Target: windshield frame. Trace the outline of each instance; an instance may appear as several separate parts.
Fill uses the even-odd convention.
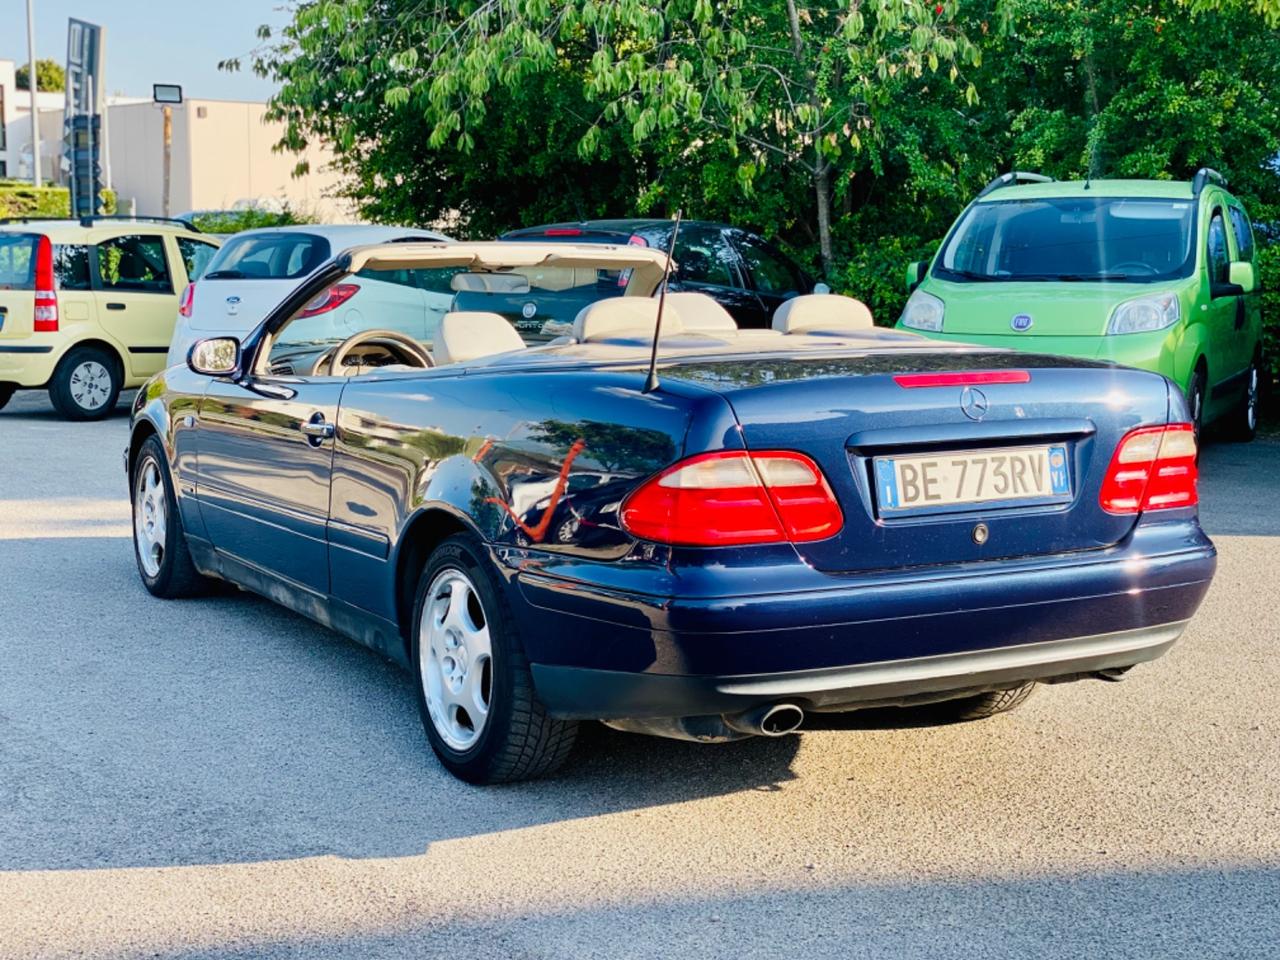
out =
[[[1126,283],[1143,284],[1166,283],[1187,278],[1196,272],[1199,261],[1200,198],[1190,198],[1120,195],[1116,194],[1092,197],[1063,196],[1059,197],[1023,197],[994,200],[973,201],[958,216],[940,246],[932,262],[929,275],[935,279],[962,284],[985,283]],[[1192,208],[1188,229],[1187,253],[1183,261],[1176,269],[1158,274],[1144,275],[1127,274],[1122,277],[1103,275],[1099,276],[1030,274],[1020,276],[990,275],[976,275],[944,266],[946,255],[967,221],[977,208],[1001,205],[1081,199],[1103,202],[1189,202]]]

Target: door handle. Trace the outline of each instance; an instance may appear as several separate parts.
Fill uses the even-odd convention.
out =
[[[334,437],[334,425],[325,421],[323,413],[316,412],[311,419],[301,425],[301,430],[312,441],[317,443]]]
[[[126,309],[126,304],[118,302],[108,302],[105,307],[109,310],[118,311],[122,311]]]

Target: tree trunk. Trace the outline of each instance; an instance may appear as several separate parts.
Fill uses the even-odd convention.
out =
[[[831,229],[831,189],[830,178],[831,166],[829,162],[820,159],[813,178],[817,207],[817,219],[819,242],[824,278],[828,281],[832,280],[833,252]]]

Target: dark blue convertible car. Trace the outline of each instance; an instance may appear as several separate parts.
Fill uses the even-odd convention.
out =
[[[346,251],[316,273],[243,340],[207,340],[137,394],[127,455],[139,573],[157,597],[191,595],[211,577],[233,581],[351,636],[411,668],[427,737],[446,768],[470,782],[510,781],[551,771],[570,753],[578,720],[595,718],[621,729],[712,742],[795,731],[808,713],[933,702],[956,718],[985,717],[1020,704],[1038,683],[1116,677],[1170,649],[1199,605],[1214,573],[1216,551],[1197,523],[1196,441],[1181,394],[1159,375],[1089,362],[944,344],[873,327],[865,306],[840,296],[805,295],[784,302],[767,330],[739,330],[720,306],[700,293],[672,293],[665,300],[654,390],[646,384],[665,255],[642,247],[487,243],[386,245]],[[384,271],[453,270],[456,291],[530,280],[549,286],[621,275],[626,291],[585,307],[568,336],[530,349],[501,316],[448,312],[429,344],[380,328],[377,310],[331,311],[332,290]]]

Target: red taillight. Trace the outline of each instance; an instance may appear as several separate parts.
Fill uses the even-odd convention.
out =
[[[342,305],[359,291],[359,284],[340,283],[332,286],[312,300],[299,315],[299,318],[311,317],[331,311]]]
[[[192,316],[195,286],[195,282],[191,282],[186,287],[181,297],[178,312],[181,317],[188,318]]]
[[[543,232],[543,236],[579,236],[583,234],[583,230],[576,228],[550,228]]]
[[[1100,504],[1105,511],[1115,514],[1133,514],[1145,511],[1194,506],[1198,503],[1196,454],[1197,450],[1194,429],[1190,423],[1176,423],[1165,426],[1142,428],[1130,432],[1119,442],[1110,464],[1100,492]]]
[[[894,376],[894,380],[900,387],[911,388],[1026,383],[1030,381],[1030,372],[1025,370],[1001,370],[997,371],[965,371],[934,373],[906,374]]]
[[[816,541],[836,535],[843,526],[843,514],[819,467],[806,455],[787,451],[746,452],[728,451],[698,455],[677,463],[644,483],[625,500],[619,513],[624,528],[638,538],[672,544],[710,546]]]
[[[36,253],[33,328],[33,332],[57,332],[59,328],[59,314],[55,280],[52,243],[47,236],[39,236],[37,243]]]

